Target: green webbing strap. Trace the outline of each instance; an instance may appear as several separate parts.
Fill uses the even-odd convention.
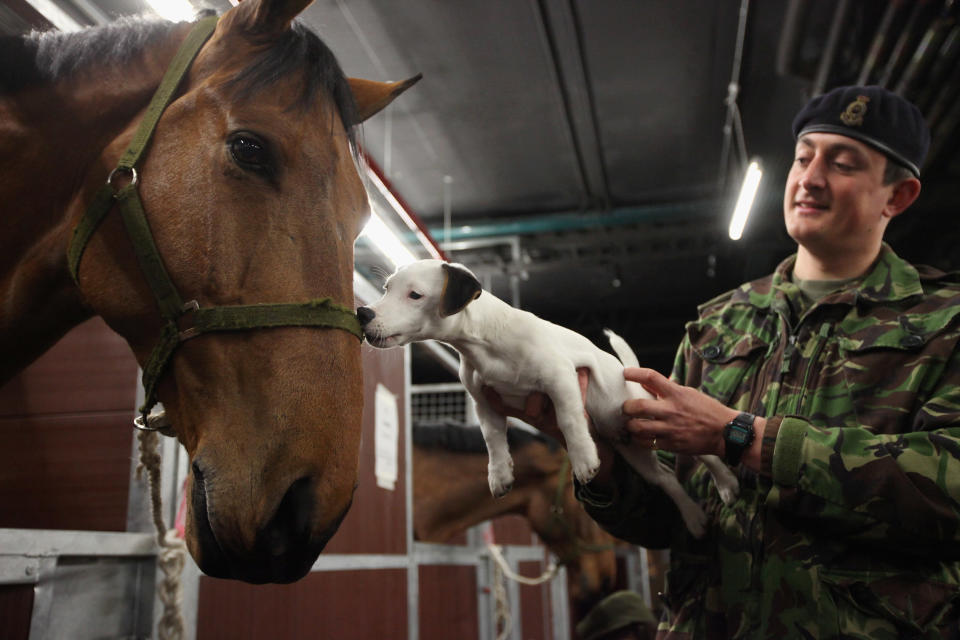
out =
[[[131,169],[135,167],[152,136],[156,125],[194,59],[208,38],[212,35],[218,20],[218,16],[210,16],[197,21],[175,55],[150,103],[130,144],[118,163],[118,168]]]
[[[217,23],[217,16],[210,16],[197,22],[179,48],[151,101],[143,118],[130,144],[119,161],[116,170],[127,172],[134,169],[150,139],[157,123],[193,60],[212,33]],[[116,194],[112,185],[109,182],[98,190],[74,231],[68,250],[68,265],[73,279],[78,283],[78,274],[80,261],[90,238],[111,208]]]
[[[268,328],[299,326],[342,329],[362,340],[363,335],[359,321],[354,312],[328,298],[323,298],[304,303],[260,304],[201,308],[184,314],[193,320],[192,325],[181,331],[175,322],[167,323],[162,330],[160,339],[154,348],[143,371],[143,381],[145,392],[145,405],[139,409],[145,416],[154,403],[155,390],[167,363],[178,346],[184,341],[203,333]]]
[[[142,272],[156,298],[161,314],[168,321],[174,320],[182,314],[183,302],[167,272],[153,238],[135,184],[131,184],[124,187],[118,192],[116,197],[123,222],[134,249]]]
[[[362,340],[363,335],[359,321],[354,312],[328,298],[323,298],[304,303],[256,304],[202,308],[193,312],[194,321],[191,329],[184,332],[189,338],[196,334],[214,331],[227,331],[263,328],[300,326],[344,329]]]
[[[75,229],[70,242],[67,253],[69,270],[74,281],[79,285],[78,274],[80,260],[90,238],[97,228],[102,220],[110,210],[114,200],[114,191],[110,185],[106,184],[97,191],[91,203]]]

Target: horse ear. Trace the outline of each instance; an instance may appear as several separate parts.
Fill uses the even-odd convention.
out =
[[[457,313],[482,294],[482,285],[474,274],[461,265],[455,265],[443,262],[442,268],[446,277],[440,306],[440,317],[446,317]]]
[[[259,34],[279,34],[289,28],[292,20],[310,4],[313,0],[244,0],[230,11],[235,14],[239,24],[246,31]]]
[[[348,79],[357,108],[357,123],[363,122],[383,109],[402,93],[422,78],[422,74],[418,74],[406,80],[390,83],[385,83],[356,78]]]

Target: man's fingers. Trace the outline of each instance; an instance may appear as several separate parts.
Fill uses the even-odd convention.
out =
[[[644,398],[634,398],[624,402],[622,406],[622,411],[624,415],[634,418],[645,417],[651,417],[655,406],[652,400]]]
[[[653,369],[644,368],[626,367],[624,370],[624,376],[627,380],[639,383],[649,392],[656,397],[662,397],[669,392],[673,384],[669,379]]]

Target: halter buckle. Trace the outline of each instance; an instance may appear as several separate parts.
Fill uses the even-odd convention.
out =
[[[200,333],[196,326],[192,326],[179,332],[178,336],[180,342],[183,342],[199,335]],[[193,313],[199,310],[199,303],[195,300],[191,300],[183,304],[180,318],[189,313]]]

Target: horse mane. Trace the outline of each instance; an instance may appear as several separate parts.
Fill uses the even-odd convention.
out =
[[[487,453],[487,449],[480,430],[478,426],[469,426],[453,421],[422,421],[414,423],[412,431],[413,435],[413,444],[422,448],[437,449],[460,453]],[[509,447],[515,451],[532,444],[537,443],[548,447],[551,453],[561,447],[556,440],[544,434],[508,426],[507,435]]]
[[[11,94],[34,85],[54,82],[93,65],[117,65],[125,63],[168,34],[177,24],[152,17],[127,16],[105,25],[68,33],[54,30],[0,38],[0,95]],[[309,108],[323,92],[333,99],[351,143],[355,142],[356,107],[349,84],[333,53],[322,40],[299,20],[295,20],[286,32],[258,55],[230,81],[242,100],[267,89],[280,77],[298,71],[304,72],[303,88],[291,108]],[[206,10],[197,17],[213,14]]]

